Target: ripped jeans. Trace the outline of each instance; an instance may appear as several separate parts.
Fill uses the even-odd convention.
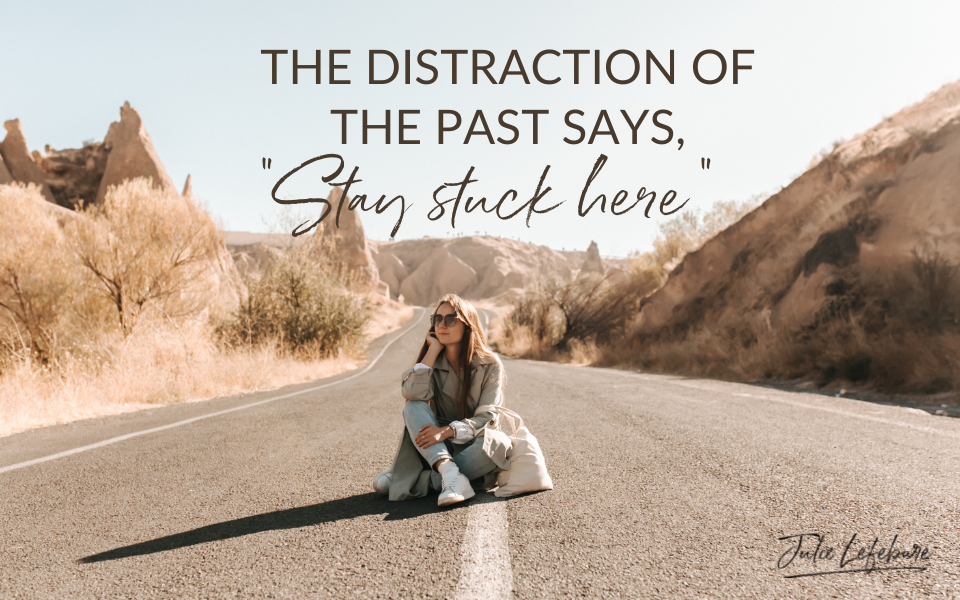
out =
[[[416,437],[423,425],[430,424],[441,426],[436,416],[427,402],[419,401],[406,401],[403,410],[403,416],[407,431],[419,453],[424,458],[431,468],[440,460],[445,458],[453,460],[462,474],[471,480],[479,478],[495,470],[496,465],[483,450],[482,446],[483,438],[479,436],[467,444],[454,444],[448,439],[441,443],[434,444],[427,448],[422,448],[416,445]]]

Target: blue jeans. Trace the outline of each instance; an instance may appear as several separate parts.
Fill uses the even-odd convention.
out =
[[[440,460],[445,458],[453,460],[462,474],[472,480],[483,476],[496,469],[496,464],[487,456],[482,447],[482,438],[476,438],[468,444],[453,444],[449,439],[441,443],[434,444],[427,448],[422,448],[416,445],[416,438],[422,426],[429,423],[440,427],[437,417],[426,401],[406,401],[403,410],[403,416],[408,434],[422,457],[427,461],[431,468]]]

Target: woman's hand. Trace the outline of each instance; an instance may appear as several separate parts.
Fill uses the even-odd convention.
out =
[[[453,437],[452,428],[448,426],[443,428],[432,424],[425,424],[420,430],[416,438],[416,444],[420,447],[425,449],[450,437]]]
[[[435,336],[434,331],[429,331],[425,337],[428,347],[425,354],[419,361],[429,367],[433,367],[436,360],[444,350],[444,345]]]
[[[432,350],[438,352],[444,349],[444,345],[435,337],[435,333],[433,331],[429,331],[426,335],[425,339],[428,344],[428,351]]]

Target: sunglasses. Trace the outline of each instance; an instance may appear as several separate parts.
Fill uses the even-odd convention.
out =
[[[434,327],[439,326],[442,322],[445,327],[453,327],[456,323],[459,317],[454,313],[445,315],[433,314],[431,321]]]

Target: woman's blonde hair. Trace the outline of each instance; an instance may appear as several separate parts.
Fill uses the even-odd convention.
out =
[[[457,365],[452,365],[457,370],[460,381],[459,400],[459,419],[466,418],[466,404],[471,383],[471,373],[470,364],[475,355],[499,360],[496,355],[488,346],[480,322],[478,313],[471,303],[454,294],[445,294],[439,301],[433,313],[434,315],[444,303],[449,304],[454,310],[457,315],[465,324],[465,331],[460,341]],[[425,341],[417,358],[417,362],[421,362],[428,350],[429,344]],[[505,374],[500,383],[502,390]]]

